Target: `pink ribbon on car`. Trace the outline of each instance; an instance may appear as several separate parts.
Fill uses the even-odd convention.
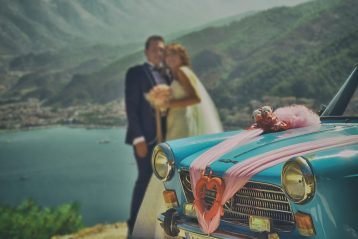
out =
[[[284,147],[255,156],[240,162],[234,165],[225,172],[223,177],[225,184],[225,188],[221,202],[222,206],[236,194],[249,180],[254,175],[264,170],[286,161],[293,157],[323,150],[355,144],[358,144],[358,136],[339,136],[317,140],[309,142],[300,143]],[[194,195],[194,205],[197,215],[198,221],[203,232],[207,234],[213,233],[219,226],[220,222],[221,213],[219,210],[211,220],[206,220],[204,214],[200,214],[196,203],[201,199],[196,197],[196,185],[204,173],[208,165],[215,161],[225,154],[236,148],[254,141],[258,140],[263,132],[263,129],[254,129],[232,136],[205,152],[192,162],[190,166],[190,176],[192,191]],[[312,126],[316,126],[320,124],[319,120],[307,120],[308,123],[299,125],[299,127]],[[308,132],[301,132],[303,134]]]

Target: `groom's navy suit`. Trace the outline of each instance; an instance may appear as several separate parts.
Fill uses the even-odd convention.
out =
[[[132,67],[127,72],[125,84],[125,94],[126,106],[128,122],[128,126],[126,138],[126,143],[132,145],[134,139],[141,136],[144,136],[148,144],[156,143],[156,132],[155,113],[154,109],[150,106],[149,102],[145,98],[145,94],[149,92],[153,87],[159,83],[165,83],[169,84],[168,78],[164,78],[165,82],[157,82],[152,73],[152,66],[147,63],[143,64]]]
[[[157,142],[156,137],[156,129],[155,110],[153,109],[145,98],[145,94],[149,92],[156,84],[169,84],[170,80],[168,76],[161,75],[160,73],[156,72],[150,64],[146,63],[145,64],[132,67],[127,72],[125,82],[125,96],[128,125],[126,139],[127,144],[133,145],[133,140],[139,137],[144,137],[148,147],[148,153],[146,157],[140,158],[136,155],[136,151],[134,150],[136,160],[138,168],[138,177],[135,186],[132,198],[131,213],[128,223],[130,233],[132,232],[138,211],[143,198],[152,173],[151,160],[152,151]],[[162,126],[163,135],[165,135],[166,123],[166,117],[162,117]]]

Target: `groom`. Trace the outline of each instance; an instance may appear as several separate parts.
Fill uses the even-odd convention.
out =
[[[134,152],[138,169],[138,177],[136,181],[132,199],[130,217],[128,221],[128,233],[132,234],[135,221],[152,173],[151,160],[151,156],[153,149],[157,142],[156,133],[156,127],[155,112],[145,98],[145,94],[149,92],[156,84],[169,84],[170,80],[168,76],[162,74],[160,70],[164,56],[164,50],[165,46],[163,37],[155,35],[149,37],[145,44],[145,54],[147,59],[146,63],[132,67],[127,72],[125,82],[125,99],[128,123],[126,139],[126,143],[134,147]],[[165,135],[166,123],[166,116],[161,117],[162,125],[162,135]]]

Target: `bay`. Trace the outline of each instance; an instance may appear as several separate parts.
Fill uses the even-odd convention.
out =
[[[44,128],[22,131],[6,131],[0,133],[0,202],[16,206],[26,198],[33,198],[40,206],[57,206],[64,203],[79,202],[85,225],[90,226],[100,223],[111,223],[121,221],[126,221],[129,216],[130,203],[135,181],[137,174],[137,170],[131,147],[124,144],[125,128],[97,128],[93,129],[56,126],[57,127]]]

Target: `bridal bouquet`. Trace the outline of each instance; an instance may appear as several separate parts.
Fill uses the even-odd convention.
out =
[[[167,107],[171,94],[171,90],[169,86],[163,84],[159,84],[152,88],[145,96],[146,99],[152,106],[153,107],[160,110],[160,111],[164,111],[169,107]]]

